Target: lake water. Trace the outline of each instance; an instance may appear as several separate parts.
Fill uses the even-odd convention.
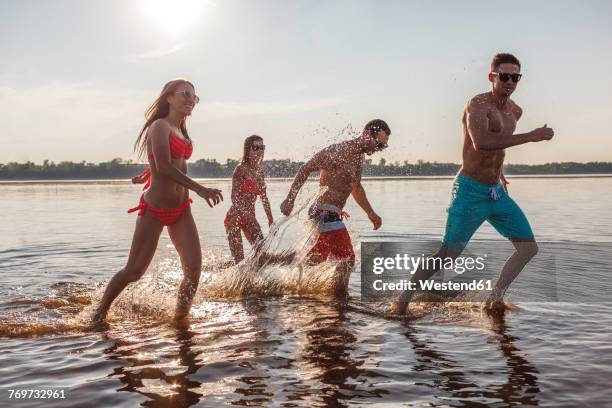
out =
[[[233,299],[207,296],[207,284],[218,272],[214,265],[229,255],[223,223],[228,201],[213,210],[196,198],[192,210],[197,223],[205,256],[205,273],[189,329],[172,328],[167,318],[172,312],[181,267],[165,231],[155,258],[144,279],[120,297],[111,313],[110,328],[103,332],[87,331],[85,323],[106,282],[126,261],[136,216],[125,211],[137,204],[141,188],[124,183],[10,184],[0,185],[0,207],[3,211],[0,235],[0,406],[63,406],[165,407],[237,405],[258,406],[500,406],[612,406],[612,303],[600,297],[591,302],[581,287],[606,287],[612,280],[612,214],[609,200],[612,178],[512,178],[509,192],[523,208],[540,242],[565,242],[580,268],[563,301],[516,301],[503,320],[489,317],[475,306],[442,304],[429,307],[415,319],[388,318],[384,309],[360,303],[359,271],[352,274],[348,303],[312,296],[280,295]],[[452,179],[409,180],[364,180],[370,201],[383,220],[383,228],[374,232],[365,214],[349,199],[347,224],[357,251],[361,241],[439,240],[443,233]],[[63,389],[65,400],[9,399],[9,390]],[[278,207],[290,185],[287,181],[270,181],[267,186],[275,217],[281,219]],[[475,239],[501,239],[492,227],[483,224]],[[228,200],[230,183],[226,180],[210,182],[223,190]],[[300,197],[303,203],[317,188],[311,182]],[[588,251],[580,250],[586,243],[597,249],[597,259]],[[258,203],[259,221],[266,220]],[[559,271],[570,267],[558,262]]]

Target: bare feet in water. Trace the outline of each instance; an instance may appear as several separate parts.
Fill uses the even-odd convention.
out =
[[[483,308],[487,314],[492,315],[499,316],[503,316],[506,310],[511,310],[502,300],[487,300]]]
[[[110,329],[110,327],[109,323],[105,321],[106,315],[102,316],[102,315],[98,310],[93,316],[88,327],[92,329],[94,331],[105,331],[109,329]]]
[[[391,313],[394,315],[406,315],[408,310],[408,308],[409,302],[396,301],[391,304]]]
[[[107,311],[99,309],[96,309],[92,317],[91,322],[95,324],[96,323],[102,322],[106,320]]]
[[[174,327],[178,329],[188,329],[190,326],[191,321],[190,316],[189,314],[185,315],[179,316],[178,315],[174,317],[173,324]]]

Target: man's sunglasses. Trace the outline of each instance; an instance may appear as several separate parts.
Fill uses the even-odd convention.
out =
[[[256,151],[265,151],[265,145],[252,145],[251,148],[252,149]]]
[[[381,151],[387,148],[388,146],[388,144],[379,141],[377,144],[377,150],[380,151]]]
[[[514,83],[518,83],[522,76],[522,74],[518,73],[511,74],[507,73],[503,73],[493,72],[492,74],[495,76],[499,77],[499,79],[503,82],[507,82],[511,79]]]
[[[377,140],[376,150],[381,151],[387,148],[389,144],[380,141],[376,135],[377,135],[380,130],[379,128],[375,127],[370,130],[370,135],[376,142]]]
[[[189,91],[188,91],[182,90],[184,91],[178,91],[174,93],[179,94],[180,94],[185,98],[189,100],[193,98],[194,98],[196,104],[199,103],[200,99],[199,96],[194,94]]]

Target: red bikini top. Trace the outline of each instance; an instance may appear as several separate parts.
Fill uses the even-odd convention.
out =
[[[245,179],[240,189],[241,192],[244,193],[248,194],[259,195],[263,193],[263,189],[259,189],[254,181],[250,179]]]
[[[189,141],[182,138],[172,131],[170,134],[169,141],[171,157],[175,159],[183,157],[188,160],[191,156],[193,151],[193,145],[190,139]],[[148,155],[149,160],[154,157],[152,153]]]

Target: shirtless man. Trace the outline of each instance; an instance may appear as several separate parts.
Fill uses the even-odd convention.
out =
[[[514,134],[517,122],[522,115],[522,110],[510,97],[521,77],[519,60],[511,54],[498,54],[493,58],[489,80],[492,84],[492,91],[473,97],[465,107],[462,119],[464,134],[463,159],[462,167],[454,182],[443,245],[433,258],[455,258],[459,256],[478,227],[486,220],[501,234],[512,242],[516,250],[505,263],[486,305],[486,309],[499,313],[504,311],[503,297],[508,287],[537,252],[538,248],[528,221],[521,209],[509,196],[502,170],[506,148],[531,142],[550,140],[555,133],[545,125],[525,134]],[[405,291],[391,307],[395,314],[405,314],[412,295],[412,291]],[[428,279],[440,269],[418,269],[411,279],[415,282]],[[429,262],[430,266],[439,266],[440,262]]]
[[[316,154],[300,168],[286,198],[281,205],[281,212],[287,216],[291,213],[297,194],[312,172],[320,170],[320,186],[327,188],[309,210],[309,217],[317,222],[320,234],[316,243],[307,257],[309,263],[320,263],[331,257],[340,261],[336,269],[336,279],[332,286],[335,296],[339,298],[347,297],[348,291],[348,283],[350,274],[354,265],[355,256],[349,234],[342,220],[342,210],[350,194],[365,212],[376,230],[382,225],[382,220],[371,207],[361,182],[361,178],[364,160],[364,154],[371,155],[386,148],[391,131],[389,127],[383,120],[375,119],[366,124],[361,136],[350,140],[331,145]]]

